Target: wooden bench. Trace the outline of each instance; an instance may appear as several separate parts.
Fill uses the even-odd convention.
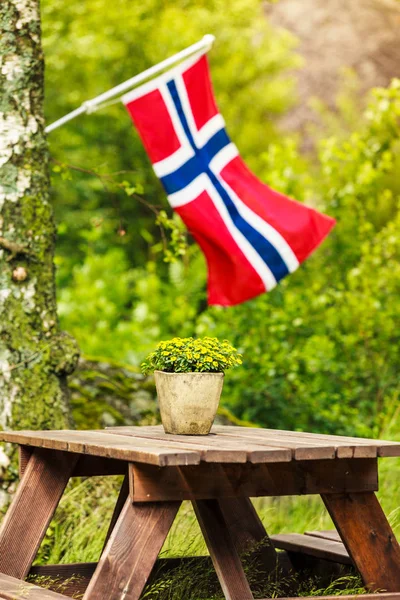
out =
[[[65,596],[56,592],[37,586],[4,574],[0,574],[0,598],[4,600],[66,600]]]
[[[347,575],[356,575],[356,568],[343,544],[337,531],[309,531],[304,534],[280,534],[271,536],[271,540],[274,546],[279,552],[282,562],[282,566],[289,565],[289,569],[297,573],[306,573],[310,576],[317,578],[321,587],[328,586],[333,579],[337,579]]]
[[[279,534],[271,536],[271,540],[276,548],[284,550],[291,554],[296,553],[308,555],[317,558],[345,565],[353,565],[352,561],[340,538],[339,534],[333,529],[328,531],[309,531],[304,534]]]
[[[310,531],[303,534],[280,534],[271,536],[270,538],[275,548],[287,552],[288,559],[284,553],[279,554],[279,566],[287,572],[294,568],[300,571],[307,565],[310,571],[319,575],[320,571],[327,576],[327,582],[336,572],[335,568],[329,568],[325,561],[339,565],[352,566],[352,562],[340,539],[340,535],[334,530],[329,531]],[[70,597],[76,594],[82,594],[88,586],[97,566],[97,563],[77,563],[70,564],[35,566],[30,569],[29,576],[43,578],[51,584],[51,580],[58,582],[67,582],[63,587],[63,593]],[[212,567],[212,559],[208,556],[200,556],[196,557],[168,558],[158,558],[154,571],[164,575],[176,569],[185,569],[184,563],[198,568],[198,563],[208,572]],[[301,560],[305,556],[312,558],[308,563]],[[322,560],[323,564],[319,565]]]

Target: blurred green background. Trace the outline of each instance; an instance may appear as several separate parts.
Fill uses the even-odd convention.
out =
[[[337,227],[320,249],[295,273],[270,293],[234,308],[206,307],[206,267],[199,249],[186,236],[173,216],[123,104],[116,104],[91,115],[81,117],[49,135],[52,164],[53,201],[58,225],[57,267],[59,312],[63,328],[76,336],[84,355],[135,369],[159,340],[175,336],[210,335],[228,339],[244,354],[244,366],[227,374],[222,403],[237,418],[264,426],[342,434],[377,435],[396,417],[400,390],[399,371],[400,264],[399,209],[400,175],[399,141],[400,81],[361,95],[357,93],[357,75],[346,73],[333,106],[315,98],[311,106],[319,117],[313,126],[284,130],[280,119],[299,107],[298,80],[308,64],[293,33],[268,21],[267,3],[251,0],[160,1],[92,0],[65,3],[43,0],[43,35],[46,60],[46,113],[48,124],[93,97],[212,32],[218,38],[209,56],[218,105],[226,120],[228,131],[251,168],[268,184],[337,218]],[[167,212],[162,233],[153,208]]]

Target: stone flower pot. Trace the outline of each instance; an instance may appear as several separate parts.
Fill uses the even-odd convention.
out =
[[[197,372],[183,373],[170,373],[156,370],[154,374],[163,427],[166,433],[186,435],[205,435],[209,433],[216,415],[222,390],[224,374],[220,373]]]

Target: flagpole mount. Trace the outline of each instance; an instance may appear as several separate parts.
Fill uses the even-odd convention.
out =
[[[45,128],[47,134],[82,114],[90,114],[101,108],[101,105],[110,100],[118,97],[176,63],[194,54],[204,52],[210,50],[215,40],[215,36],[211,34],[206,34],[200,41],[192,45],[142,72],[122,83],[92,99],[83,102],[81,106],[56,121]]]

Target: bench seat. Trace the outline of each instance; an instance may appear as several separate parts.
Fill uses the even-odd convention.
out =
[[[3,600],[66,600],[68,597],[59,593],[39,587],[39,586],[14,578],[4,574],[0,573],[0,598]]]
[[[290,553],[295,553],[308,555],[320,559],[326,560],[345,565],[352,565],[352,561],[337,532],[333,531],[309,531],[304,534],[279,534],[271,536],[271,540],[276,548],[284,550]]]

